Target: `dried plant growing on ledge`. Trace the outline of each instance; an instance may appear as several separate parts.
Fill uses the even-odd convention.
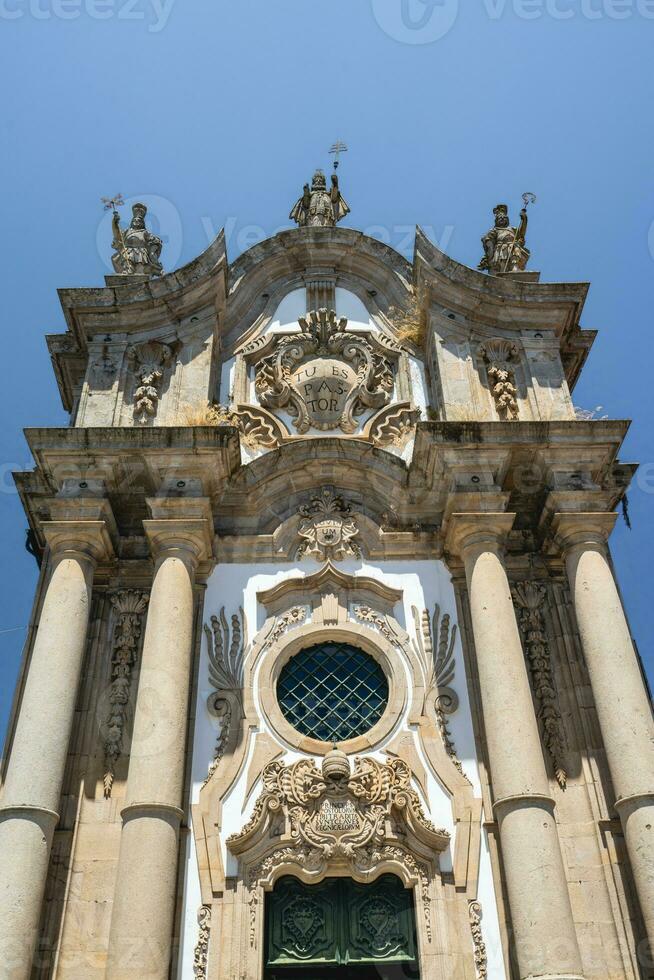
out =
[[[423,287],[413,290],[405,306],[401,307],[391,306],[388,311],[388,316],[400,339],[410,343],[421,350],[425,348],[426,332],[426,316],[424,308],[425,291]]]

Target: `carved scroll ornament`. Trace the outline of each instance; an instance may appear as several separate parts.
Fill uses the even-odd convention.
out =
[[[383,408],[367,422],[363,435],[371,439],[374,444],[383,447],[403,447],[414,434],[417,423],[420,419],[421,409],[413,407],[409,402],[400,402]]]
[[[233,408],[223,405],[213,405],[207,410],[207,423],[219,426],[227,425],[236,427],[241,434],[242,443],[251,449],[257,449],[261,448],[270,449],[278,447],[284,439],[288,437],[288,432],[285,426],[271,413],[258,406],[239,404]]]
[[[259,401],[265,408],[286,410],[293,418],[296,431],[302,434],[314,428],[325,431],[339,429],[346,433],[356,432],[359,416],[367,409],[379,409],[390,403],[394,385],[392,358],[397,358],[401,349],[389,337],[348,331],[346,318],[337,319],[333,310],[321,309],[298,319],[300,331],[292,334],[274,334],[262,343],[256,341],[242,352],[248,354],[260,349],[268,352],[255,365],[255,388]]]

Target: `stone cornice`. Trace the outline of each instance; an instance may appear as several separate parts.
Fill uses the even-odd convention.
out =
[[[61,429],[33,429],[26,432],[36,463],[36,470],[15,477],[32,528],[43,547],[42,521],[56,518],[57,501],[95,493],[110,500],[120,535],[119,556],[135,560],[148,555],[141,522],[149,517],[146,498],[209,498],[217,533],[216,554],[226,561],[288,560],[287,531],[309,492],[326,485],[346,496],[361,525],[361,539],[369,556],[393,558],[440,553],[443,545],[442,525],[451,513],[463,510],[508,510],[517,513],[515,540],[525,534],[544,539],[551,512],[569,509],[549,494],[563,494],[577,510],[610,512],[622,498],[633,468],[616,460],[628,422],[599,420],[554,422],[419,422],[411,463],[362,441],[329,436],[294,440],[245,464],[241,460],[238,430],[230,426]],[[457,504],[452,494],[470,497],[464,507]]]

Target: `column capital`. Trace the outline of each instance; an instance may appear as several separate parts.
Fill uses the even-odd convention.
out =
[[[559,512],[554,514],[551,525],[551,536],[555,545],[565,554],[576,548],[606,550],[608,540],[617,519],[617,514],[613,512]]]
[[[158,559],[177,552],[195,568],[200,561],[212,559],[213,553],[213,518],[209,499],[204,497],[189,498],[180,497],[176,498],[148,498],[147,503],[153,518],[142,522],[154,558]]]
[[[445,547],[447,551],[464,559],[472,549],[478,548],[498,551],[504,547],[506,538],[514,523],[516,514],[501,512],[457,512],[450,515],[447,524]]]
[[[72,556],[82,557],[95,563],[112,560],[115,554],[106,520],[53,520],[42,522],[41,527],[53,558],[65,557],[68,553]]]

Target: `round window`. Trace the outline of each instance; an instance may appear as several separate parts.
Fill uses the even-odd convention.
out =
[[[301,733],[324,742],[342,742],[360,735],[372,728],[381,717],[388,702],[388,684],[385,674],[374,658],[356,647],[343,642],[323,642],[303,650],[291,658],[282,669],[277,684],[277,698],[283,714],[287,721]]]

